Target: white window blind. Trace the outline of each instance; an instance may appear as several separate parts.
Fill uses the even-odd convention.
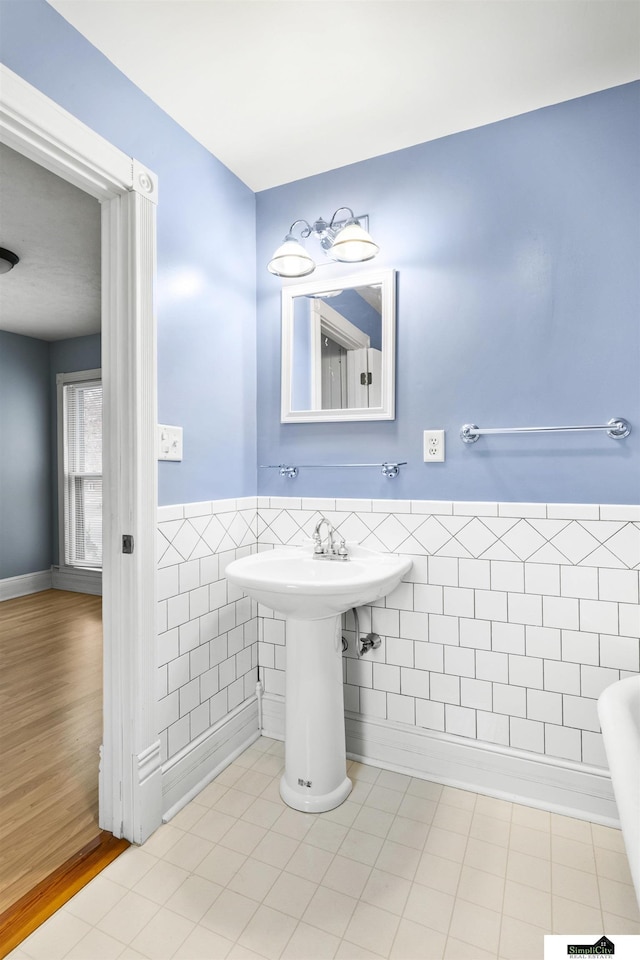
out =
[[[63,390],[64,442],[64,499],[65,563],[70,566],[97,568],[102,568],[102,385],[100,380],[66,383]]]

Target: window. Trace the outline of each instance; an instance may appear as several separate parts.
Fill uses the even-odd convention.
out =
[[[64,545],[64,564],[68,566],[95,569],[102,568],[102,384],[99,377],[100,371],[85,371],[81,373],[57,375],[61,395],[62,417],[62,494],[61,499],[63,536],[60,543]]]

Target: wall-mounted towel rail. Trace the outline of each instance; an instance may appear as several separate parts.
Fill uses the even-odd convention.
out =
[[[297,466],[280,464],[278,465],[260,465],[260,468],[267,469],[275,469],[279,470],[281,476],[290,479],[296,479],[300,468],[308,469],[325,468],[349,468],[372,467],[379,467],[383,475],[389,479],[393,479],[398,475],[400,467],[406,465],[406,461],[400,462],[364,463],[339,463],[317,464],[302,464]]]
[[[608,436],[613,439],[621,439],[627,437],[631,431],[631,426],[625,419],[618,417],[610,420],[607,424],[546,427],[495,428],[480,428],[474,424],[465,424],[460,431],[460,436],[464,443],[475,443],[481,435],[550,432],[597,431],[606,431]]]

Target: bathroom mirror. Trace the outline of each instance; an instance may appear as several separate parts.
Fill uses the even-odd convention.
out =
[[[282,325],[281,422],[320,422],[395,419],[395,270],[378,270],[327,279],[291,283],[282,288]]]

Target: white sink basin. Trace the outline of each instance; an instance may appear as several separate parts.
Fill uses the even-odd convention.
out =
[[[312,545],[262,552],[233,561],[226,567],[225,576],[253,598],[286,616],[285,721],[285,769],[280,786],[281,796],[288,805],[300,811],[318,813],[332,809],[344,801],[353,786],[346,774],[346,749],[344,716],[341,614],[350,608],[375,601],[392,591],[412,566],[411,560],[372,551],[356,545],[348,546],[349,560],[314,560]]]
[[[255,599],[271,608],[296,619],[315,620],[336,616],[354,607],[380,599],[394,589],[411,566],[411,561],[393,555],[378,553],[353,544],[349,548],[349,560],[315,560],[310,546],[269,551],[245,557],[231,562],[225,570],[226,577]]]

